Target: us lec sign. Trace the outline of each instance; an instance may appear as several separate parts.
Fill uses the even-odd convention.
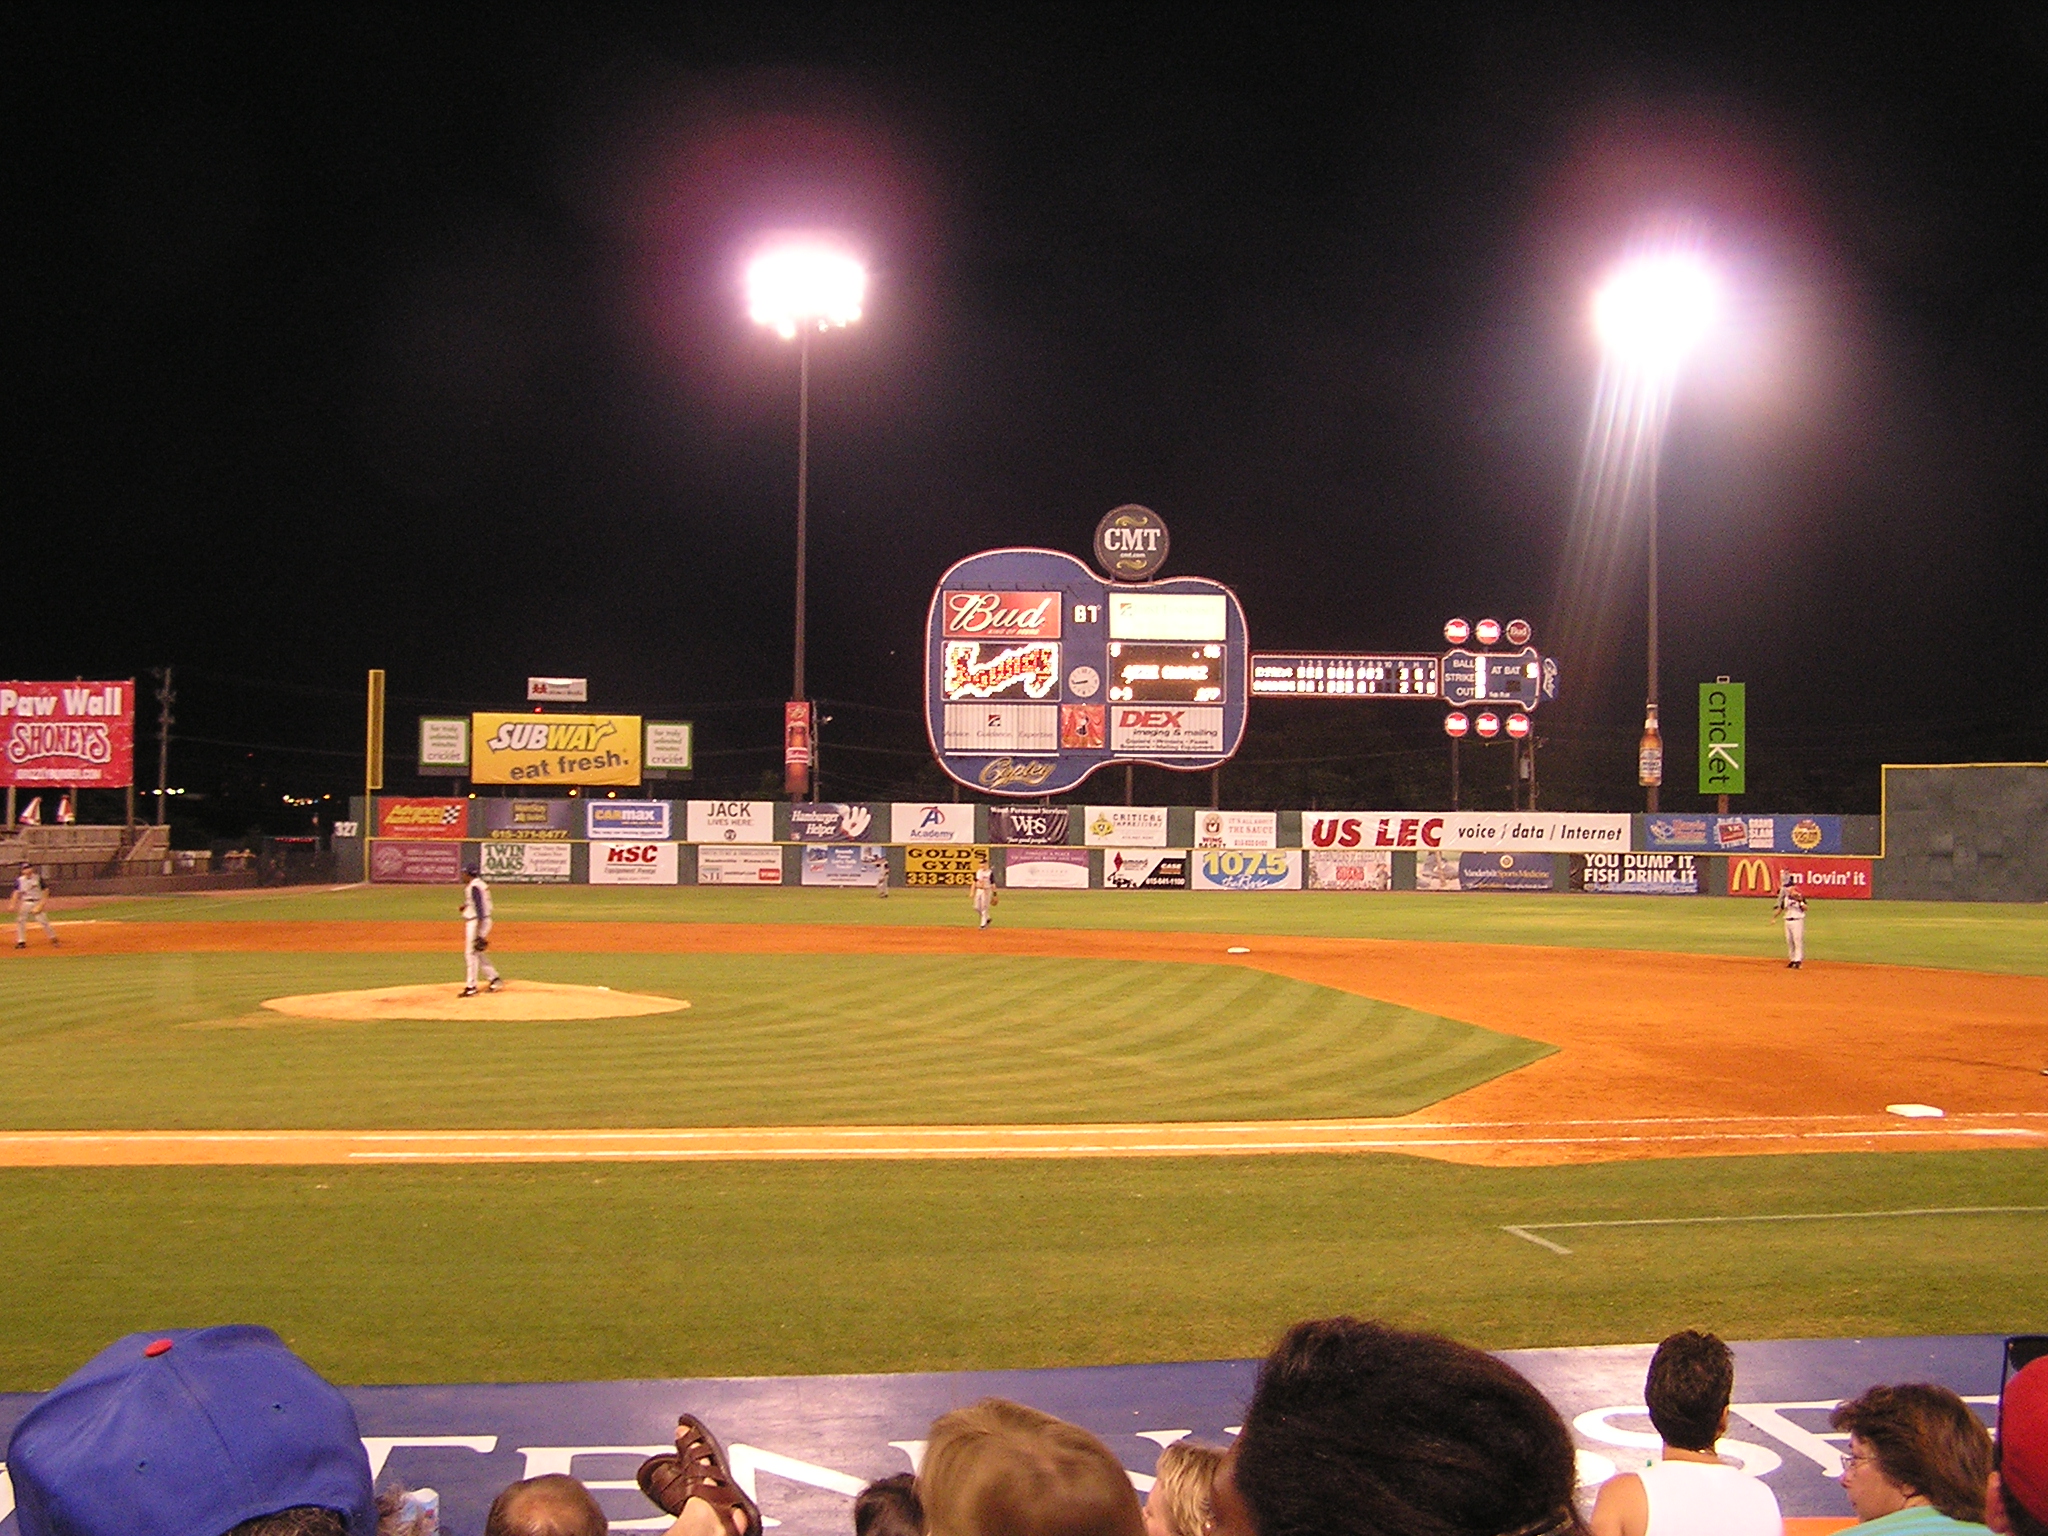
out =
[[[1699,792],[1703,795],[1730,795],[1746,793],[1746,685],[1723,680],[1699,685]]]

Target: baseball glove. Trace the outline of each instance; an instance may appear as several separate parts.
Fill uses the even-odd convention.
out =
[[[479,936],[473,941],[472,950],[477,953],[483,953],[489,949],[489,940],[485,937]]]

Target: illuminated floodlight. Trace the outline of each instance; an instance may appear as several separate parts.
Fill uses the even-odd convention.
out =
[[[826,329],[848,325],[861,318],[867,275],[860,261],[843,249],[820,241],[800,241],[776,246],[755,258],[746,269],[746,287],[750,319],[775,329],[784,339],[794,339],[800,329]]]
[[[1714,273],[1697,257],[1684,252],[1635,257],[1618,268],[1601,287],[1594,300],[1594,324],[1604,347],[1613,356],[1645,369],[1663,371],[1674,368],[1708,331],[1720,310],[1720,285]]]

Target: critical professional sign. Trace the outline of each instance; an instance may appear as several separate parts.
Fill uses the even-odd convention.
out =
[[[1176,577],[1135,587],[1104,581],[1075,557],[1047,549],[1006,549],[972,556],[946,571],[932,599],[927,622],[926,716],[933,751],[947,774],[962,784],[993,795],[1038,796],[1069,791],[1099,768],[1131,761],[1187,770],[1210,769],[1233,755],[1243,735],[1248,692],[1246,630],[1241,605],[1227,587],[1202,577]]]

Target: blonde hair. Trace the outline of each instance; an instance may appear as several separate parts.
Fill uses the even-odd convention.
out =
[[[1219,1450],[1183,1441],[1168,1444],[1161,1453],[1155,1475],[1155,1495],[1159,1498],[1166,1523],[1174,1536],[1203,1536],[1212,1522],[1211,1493],[1224,1453]]]
[[[1143,1536],[1143,1515],[1129,1475],[1105,1444],[1088,1431],[1017,1403],[992,1398],[940,1417],[932,1426],[916,1484],[929,1536]]]

